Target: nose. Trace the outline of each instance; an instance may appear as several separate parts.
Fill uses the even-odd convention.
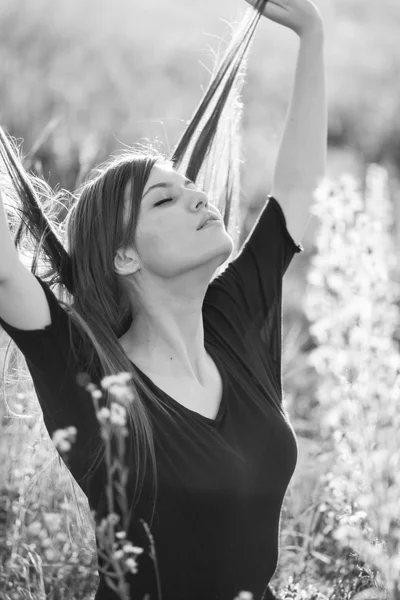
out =
[[[203,205],[206,207],[208,207],[208,205],[209,201],[206,193],[205,192],[201,192],[199,193],[203,196],[197,202],[196,207],[198,208]]]

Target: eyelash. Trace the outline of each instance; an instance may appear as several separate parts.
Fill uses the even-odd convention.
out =
[[[173,198],[169,198],[165,199],[154,204],[156,205],[154,205],[155,207],[160,205],[163,204],[163,203],[171,200],[172,202]]]

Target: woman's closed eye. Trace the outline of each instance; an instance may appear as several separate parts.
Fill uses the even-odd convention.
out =
[[[172,198],[168,198],[166,199],[165,199],[154,204],[154,207],[158,206],[166,202],[171,201],[174,199]]]
[[[157,203],[154,204],[154,207],[156,207],[166,202],[172,201],[175,199],[173,198],[169,198],[162,200],[157,202]],[[193,182],[192,185],[196,186]]]

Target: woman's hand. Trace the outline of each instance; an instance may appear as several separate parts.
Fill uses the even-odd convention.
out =
[[[323,20],[320,12],[311,0],[268,0],[262,14],[269,19],[275,22],[291,29],[301,37],[305,34],[313,30],[323,28]],[[244,0],[254,7],[258,0]]]

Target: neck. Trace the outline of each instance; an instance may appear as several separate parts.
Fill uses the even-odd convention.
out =
[[[204,332],[202,310],[204,299],[211,276],[211,271],[210,267],[189,272],[183,277],[163,281],[161,286],[155,278],[145,280],[140,287],[140,307],[136,301],[137,295],[132,300],[134,319],[130,328],[120,340],[128,356],[140,369],[143,364],[146,369],[159,375],[183,378],[203,383],[209,360],[204,344]]]
[[[130,328],[119,341],[122,345],[128,356],[140,369],[142,364],[147,370],[152,371],[162,376],[191,379],[203,385],[205,377],[206,368],[209,360],[204,344],[204,329],[201,308],[199,305],[195,311],[194,307],[185,310],[181,306],[176,313],[159,310],[136,316]]]

